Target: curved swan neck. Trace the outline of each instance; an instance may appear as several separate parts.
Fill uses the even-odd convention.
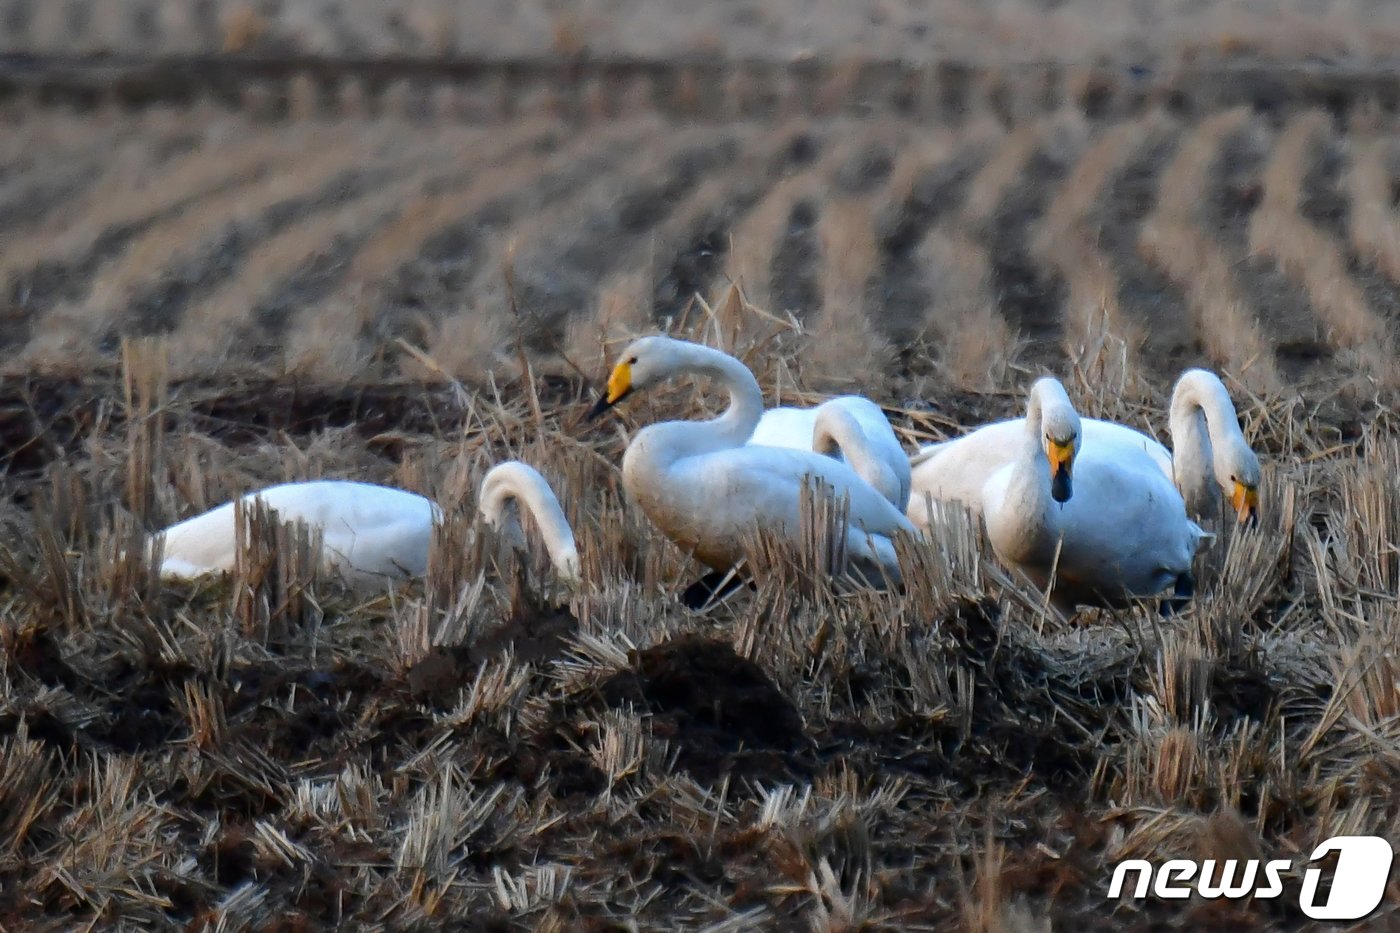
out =
[[[1024,441],[1044,457],[1044,450],[1042,440],[1044,433],[1044,418],[1046,409],[1053,405],[1061,406],[1072,409],[1072,404],[1063,388],[1058,381],[1047,377],[1039,380],[1033,385],[1028,397]]]
[[[1017,463],[1012,482],[1024,502],[1036,504],[1036,513],[1048,509],[1051,500],[1050,479],[1050,465],[1043,443],[1045,408],[1053,401],[1068,401],[1058,383],[1039,379],[1029,394],[1025,423],[1022,454]]]
[[[1178,379],[1173,392],[1170,415],[1174,471],[1178,485],[1194,510],[1205,511],[1219,500],[1218,482],[1214,462],[1216,451],[1226,449],[1230,435],[1239,434],[1237,415],[1233,402],[1217,376],[1204,370],[1189,370]]]
[[[1234,404],[1223,384],[1212,374],[1203,370],[1190,370],[1179,378],[1173,392],[1170,417],[1174,444],[1179,426],[1183,433],[1201,429],[1201,415],[1211,440],[1218,442],[1225,434],[1238,432],[1238,419]]]
[[[521,504],[527,510],[539,528],[552,564],[559,578],[576,581],[579,574],[579,559],[575,539],[567,519],[552,489],[539,473],[523,463],[501,463],[489,471],[483,482],[480,497],[479,511],[486,522],[510,537],[517,546],[523,547],[525,538],[518,513]]]
[[[640,432],[624,456],[624,473],[629,461],[648,461],[647,472],[662,468],[666,464],[687,456],[743,446],[752,435],[763,413],[762,392],[754,376],[742,362],[723,352],[702,345],[668,339],[667,353],[657,378],[668,379],[687,374],[708,377],[724,388],[729,396],[729,405],[719,416],[703,421],[674,421],[651,425]]]
[[[730,404],[722,414],[706,423],[713,426],[712,430],[727,441],[726,446],[739,446],[748,441],[763,414],[763,397],[758,382],[747,366],[733,356],[712,348],[697,344],[680,343],[681,371],[709,377],[724,387],[730,398]]]
[[[988,535],[998,553],[1010,559],[1024,562],[1043,559],[1054,550],[1057,535],[1050,460],[1043,444],[1045,409],[1061,399],[1068,405],[1068,399],[1057,382],[1042,380],[1036,383],[1029,394],[1021,452],[1012,463],[996,508],[984,506]]]
[[[814,425],[812,445],[815,452],[825,455],[840,453],[849,458],[850,451],[864,445],[866,439],[862,427],[851,413],[839,405],[823,405],[818,407]]]

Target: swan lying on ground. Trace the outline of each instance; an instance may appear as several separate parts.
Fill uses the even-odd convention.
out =
[[[1127,597],[1155,595],[1170,587],[1179,599],[1192,593],[1192,562],[1204,533],[1186,514],[1183,499],[1151,455],[1136,440],[1125,443],[1084,436],[1080,420],[1059,381],[1046,376],[1031,387],[1026,418],[1019,420],[1009,463],[989,462],[988,452],[996,449],[979,437],[984,430],[1006,435],[1005,423],[995,424],[943,445],[918,467],[911,515],[923,513],[914,523],[927,525],[931,520],[923,496],[970,504],[947,490],[963,491],[982,478],[975,505],[984,518],[988,540],[998,557],[1044,590],[1053,580],[1052,602],[1067,614],[1079,605],[1112,605]]]
[[[742,562],[746,535],[758,526],[796,543],[801,532],[801,504],[804,485],[818,480],[835,496],[847,499],[846,550],[854,570],[870,582],[900,579],[893,536],[915,530],[903,514],[844,463],[808,450],[746,445],[763,412],[762,393],[752,373],[734,357],[706,346],[654,335],[633,341],[612,371],[605,392],[588,414],[592,420],[631,394],[687,373],[711,377],[729,393],[730,404],[720,416],[706,421],[672,421],[647,426],[635,435],[623,456],[623,484],[632,499],[668,538],[722,575]]]
[[[1135,447],[1147,453],[1183,496],[1190,515],[1212,521],[1219,515],[1223,493],[1240,523],[1257,523],[1261,474],[1259,461],[1239,428],[1236,411],[1224,385],[1215,374],[1201,368],[1184,371],[1174,386],[1170,411],[1170,431],[1175,454],[1147,434],[1120,423],[1096,419],[1082,419],[1083,444],[1093,451],[1107,444],[1122,448]],[[968,435],[922,448],[912,459],[912,501],[908,512],[913,519],[923,492],[937,499],[960,500],[976,510],[984,473],[973,471],[961,476],[925,466],[955,444],[964,451],[958,456],[986,471],[1012,461],[1025,420],[1018,418],[987,425]]]
[[[282,484],[249,493],[237,500],[247,506],[259,499],[284,522],[300,521],[321,532],[324,562],[356,586],[383,585],[390,580],[419,576],[426,572],[434,525],[442,520],[442,510],[426,497],[395,488],[351,481],[324,480]],[[579,576],[579,559],[574,538],[553,490],[539,473],[524,463],[512,461],[494,466],[483,479],[478,502],[482,519],[524,547],[518,505],[522,505],[538,523],[553,565],[561,581],[576,582]],[[236,558],[235,502],[231,501],[158,532],[151,540],[163,538],[161,577],[178,579],[234,570]]]
[[[911,484],[911,470],[908,457],[880,407],[866,397],[850,395],[833,398],[812,408],[776,407],[763,413],[747,444],[814,451],[847,462],[856,473],[901,511],[908,507]]]

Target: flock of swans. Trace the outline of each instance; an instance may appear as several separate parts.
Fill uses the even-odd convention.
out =
[[[1240,523],[1257,522],[1261,465],[1240,431],[1233,403],[1218,376],[1201,369],[1185,371],[1174,387],[1170,413],[1171,451],[1144,433],[1123,424],[1079,417],[1061,383],[1043,376],[1030,389],[1025,417],[997,422],[908,455],[878,405],[860,396],[839,396],[813,408],[764,409],[760,386],[745,364],[718,349],[663,336],[648,336],[629,344],[588,416],[592,421],[630,396],[684,375],[708,376],[730,395],[727,409],[710,420],[664,422],[647,426],[633,437],[622,458],[622,481],[629,500],[670,540],[712,570],[698,593],[708,599],[743,566],[748,536],[757,526],[795,544],[801,534],[804,487],[813,487],[844,501],[845,565],[827,569],[877,585],[899,585],[902,577],[894,541],[935,524],[942,503],[964,507],[979,516],[988,542],[999,559],[1044,591],[1061,611],[1172,592],[1166,609],[1192,596],[1192,562],[1207,534],[1195,520],[1214,521],[1225,501]],[[284,521],[300,521],[320,529],[324,561],[354,583],[376,583],[425,573],[433,530],[443,513],[430,499],[401,490],[346,480],[282,484],[246,494],[240,501],[261,500]],[[510,461],[488,471],[477,497],[481,519],[523,548],[522,510],[538,525],[556,575],[570,585],[583,583],[574,536],[549,482],[527,464]],[[234,501],[157,532],[150,544],[162,554],[161,576],[187,578],[234,568],[237,544]],[[686,602],[699,605],[694,586]]]

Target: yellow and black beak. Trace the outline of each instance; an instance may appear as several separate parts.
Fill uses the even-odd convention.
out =
[[[1072,497],[1072,481],[1071,477],[1074,448],[1073,441],[1063,442],[1051,439],[1048,443],[1048,457],[1050,462],[1052,483],[1051,488],[1052,496],[1056,502],[1063,503]]]
[[[630,362],[625,360],[618,363],[612,371],[607,382],[606,391],[590,409],[586,416],[589,421],[593,420],[618,403],[632,391],[632,368]]]
[[[1231,504],[1241,525],[1247,524],[1252,527],[1258,526],[1259,496],[1257,487],[1234,481],[1231,499]]]

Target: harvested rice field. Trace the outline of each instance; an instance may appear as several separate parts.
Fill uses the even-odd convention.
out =
[[[1385,4],[1164,4],[1081,35],[1095,3],[901,4],[789,20],[743,8],[709,22],[627,5],[523,4],[446,23],[455,4],[251,4],[0,0],[0,688],[0,929],[963,930],[1328,930],[1302,892],[1314,847],[1337,835],[1400,836],[1400,421],[1400,145]],[[901,588],[832,587],[818,521],[799,547],[759,531],[757,586],[703,613],[678,598],[706,570],[656,529],[622,489],[621,454],[645,424],[714,415],[726,402],[704,379],[652,390],[597,421],[585,417],[631,337],[658,331],[723,349],[750,366],[770,407],[856,391],[880,403],[907,452],[1023,410],[1034,378],[1057,374],[1081,416],[1119,420],[1167,442],[1171,383],[1190,365],[1218,371],[1263,467],[1258,526],[1212,523],[1188,608],[1165,618],[1152,599],[1065,617],[998,561],[975,519],[954,516],[927,537],[900,542]],[[423,577],[366,594],[317,564],[297,531],[254,519],[231,575],[164,581],[143,547],[147,534],[270,483],[324,478],[383,483],[432,497],[445,511]],[[482,476],[508,458],[532,463],[553,485],[578,542],[582,583],[559,581],[534,530],[520,553],[475,518]],[[1279,897],[1109,897],[1115,866],[1129,859],[1286,860]],[[1400,917],[1400,887],[1387,878],[1379,905],[1351,928],[1390,928]]]

